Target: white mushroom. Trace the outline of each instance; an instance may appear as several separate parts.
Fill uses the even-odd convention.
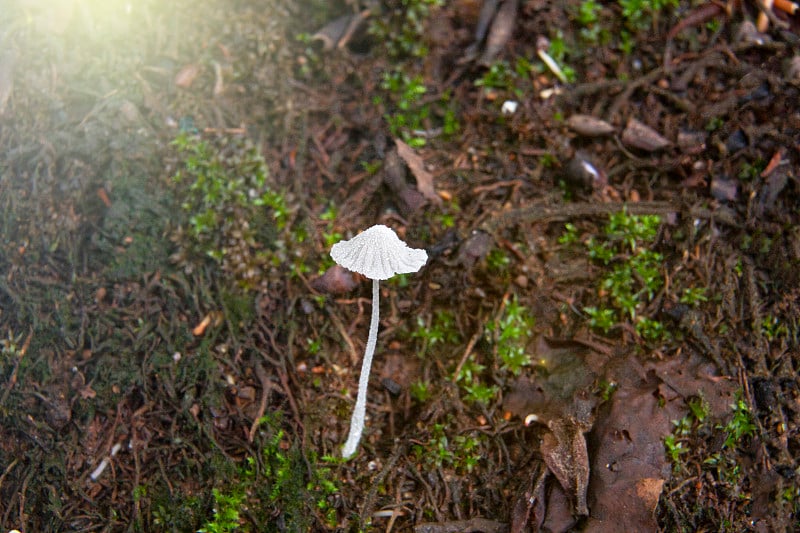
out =
[[[372,360],[377,341],[377,332],[379,324],[379,280],[388,279],[396,274],[418,272],[427,261],[426,250],[409,248],[396,234],[393,230],[383,225],[375,225],[351,239],[334,244],[331,250],[331,256],[335,262],[347,269],[361,274],[373,280],[372,314],[365,355],[363,360],[356,403],[352,417],[350,431],[342,452],[343,458],[349,458],[355,453],[364,428],[367,389]]]

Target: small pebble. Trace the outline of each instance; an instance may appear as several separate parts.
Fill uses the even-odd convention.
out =
[[[516,111],[518,107],[518,102],[511,100],[507,100],[502,104],[501,111],[503,115],[513,115]]]

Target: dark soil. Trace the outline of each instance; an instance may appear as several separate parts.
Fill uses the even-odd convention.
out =
[[[120,2],[13,0],[0,13],[0,525],[1,531],[484,531],[800,531],[800,180],[800,17],[775,9],[758,32],[758,2],[683,2],[652,12],[653,3],[452,0],[437,8],[419,1]],[[354,458],[341,460],[369,325],[371,282],[332,265],[330,245],[380,222],[430,256],[424,269],[381,284],[381,326],[368,397],[366,433]],[[546,66],[540,50],[564,68],[565,82]]]

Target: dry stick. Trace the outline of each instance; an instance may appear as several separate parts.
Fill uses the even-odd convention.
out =
[[[271,385],[261,362],[255,361],[255,373],[262,387],[262,391],[259,405],[248,435],[248,442],[252,443],[257,429],[261,423],[261,420],[266,410],[268,399],[270,395]]]
[[[359,359],[359,355],[356,349],[353,341],[347,332],[339,317],[333,311],[329,312],[329,317],[332,321],[347,345],[350,353],[350,358],[353,365],[357,364]]]
[[[480,224],[480,228],[491,235],[498,229],[521,223],[532,223],[581,217],[608,215],[624,210],[628,213],[634,215],[664,215],[681,212],[681,207],[669,202],[659,202],[639,202],[631,203],[615,202],[599,204],[594,203],[558,204],[536,204],[491,215],[490,219]],[[699,207],[692,207],[687,210],[689,215],[693,218],[709,219],[735,228],[740,226],[731,213],[720,211],[714,211]]]
[[[482,334],[484,330],[479,329],[470,339],[464,351],[463,355],[456,368],[453,374],[452,383],[456,383],[461,370],[472,350]]]
[[[19,462],[19,458],[15,458],[6,468],[2,475],[0,475],[0,489],[2,489],[2,486],[5,479],[9,473]]]
[[[414,533],[471,533],[475,532],[494,533],[499,533],[508,530],[508,524],[483,518],[472,518],[472,519],[438,523],[425,523],[414,526]]]

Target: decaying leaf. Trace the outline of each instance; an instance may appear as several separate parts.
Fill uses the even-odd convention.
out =
[[[426,199],[420,191],[412,187],[406,180],[406,165],[398,154],[398,150],[391,149],[386,152],[383,169],[384,171],[384,181],[394,194],[397,207],[401,214],[406,217],[416,212],[426,204]]]
[[[400,139],[395,139],[398,153],[408,166],[415,178],[419,192],[429,201],[437,205],[441,203],[441,199],[436,193],[433,183],[433,175],[425,169],[424,160],[410,147]]]
[[[200,65],[194,63],[185,66],[177,73],[174,79],[175,85],[181,88],[189,88],[194,82],[201,70]]]
[[[633,118],[629,118],[625,129],[622,134],[622,142],[628,146],[650,152],[658,151],[667,147],[672,143],[653,129]]]
[[[589,115],[579,114],[574,114],[567,119],[566,123],[568,127],[577,133],[584,136],[600,136],[610,134],[614,132],[616,128],[607,122]]]
[[[665,458],[663,439],[672,429],[671,419],[679,418],[678,406],[670,403],[663,407],[659,405],[659,397],[654,394],[657,380],[636,388],[622,387],[612,396],[609,407],[598,416],[592,435],[593,460],[589,497],[590,517],[587,524],[588,530],[601,532],[636,531],[656,531],[657,526],[653,512],[665,480],[669,474],[670,467]]]
[[[335,48],[342,48],[346,46],[354,34],[367,18],[370,13],[368,9],[359,13],[345,15],[337,18],[331,21],[324,26],[313,35],[312,39],[322,42],[324,50],[329,51]]]
[[[586,442],[583,432],[585,426],[571,417],[552,419],[547,425],[550,431],[543,436],[541,447],[541,452],[548,469],[555,475],[562,487],[573,502],[576,515],[588,515],[587,500],[587,490],[589,478],[589,460]]]
[[[478,63],[484,66],[490,66],[495,59],[497,55],[503,48],[512,36],[516,22],[518,6],[518,0],[505,0],[500,7],[492,23],[487,39],[485,49]]]
[[[538,358],[546,360],[553,358],[559,362],[548,367],[551,371],[546,379],[538,379],[534,382],[526,378],[520,378],[514,385],[504,401],[504,409],[516,414],[528,413],[527,420],[535,420],[549,429],[543,435],[540,449],[544,462],[557,479],[569,501],[567,514],[588,515],[587,492],[589,477],[589,459],[585,433],[591,430],[594,418],[593,411],[598,399],[588,391],[593,380],[593,374],[587,367],[583,352],[575,346],[569,345],[565,347],[551,346],[543,337],[539,337],[534,349]],[[552,498],[548,496],[547,507],[547,517],[551,515]],[[557,511],[557,504],[552,510]]]
[[[338,295],[347,293],[358,287],[357,275],[337,264],[335,264],[327,269],[325,273],[311,281],[312,288],[324,294]]]

